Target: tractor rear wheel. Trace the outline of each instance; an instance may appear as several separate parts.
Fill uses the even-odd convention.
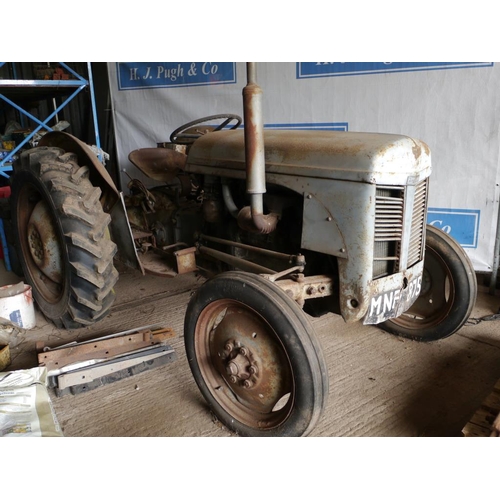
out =
[[[105,317],[115,299],[114,287],[119,275],[112,262],[117,246],[110,240],[108,227],[111,217],[103,211],[100,201],[101,190],[91,184],[88,178],[88,168],[79,166],[74,155],[52,147],[39,147],[22,153],[12,179],[12,216],[17,250],[25,279],[32,286],[35,302],[46,318],[50,320],[60,328],[72,329],[90,325]]]

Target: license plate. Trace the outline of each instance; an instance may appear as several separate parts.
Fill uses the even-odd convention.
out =
[[[418,276],[408,283],[407,288],[400,288],[382,293],[371,298],[369,309],[364,321],[365,324],[376,324],[391,318],[397,317],[407,310],[415,301],[418,297],[421,291],[422,281],[422,277]]]

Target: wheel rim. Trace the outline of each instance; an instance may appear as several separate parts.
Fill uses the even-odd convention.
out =
[[[228,299],[221,299],[211,303],[201,313],[195,328],[195,351],[199,367],[204,380],[214,399],[223,410],[243,424],[256,429],[269,429],[277,426],[287,420],[293,406],[295,385],[291,365],[285,350],[276,333],[264,319],[252,308],[236,301]]]
[[[422,283],[422,290],[416,302],[401,316],[390,321],[402,327],[414,330],[418,330],[439,325],[450,312],[454,302],[455,294],[455,285],[452,274],[446,263],[434,249],[427,247],[426,250]]]
[[[21,188],[17,210],[20,244],[26,267],[25,271],[30,279],[34,288],[43,298],[46,302],[55,304],[60,301],[64,288],[63,283],[64,279],[63,272],[62,247],[55,220],[49,205],[36,187],[31,184],[27,184]]]

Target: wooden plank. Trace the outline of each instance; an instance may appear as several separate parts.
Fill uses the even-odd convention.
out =
[[[135,350],[160,343],[172,338],[176,335],[172,329],[168,328],[164,328],[156,331],[146,330],[140,331],[126,335],[111,338],[97,339],[80,343],[76,343],[68,346],[40,352],[38,355],[38,361],[40,366],[46,366],[48,372],[75,363],[95,359],[106,359]]]
[[[468,422],[463,429],[462,433],[464,437],[489,437],[490,433],[491,433],[491,429],[475,424],[471,422]]]
[[[487,407],[481,405],[472,417],[470,421],[478,425],[491,429],[492,424],[499,412],[499,409],[494,409]]]
[[[480,406],[463,429],[462,432],[465,437],[498,437],[500,429],[500,380],[499,380]]]

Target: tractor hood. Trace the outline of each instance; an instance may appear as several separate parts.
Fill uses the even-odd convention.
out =
[[[421,141],[406,136],[389,134],[323,131],[273,130],[264,130],[266,173],[270,174],[344,180],[349,181],[393,185],[416,184],[431,174],[430,152],[427,145]],[[197,139],[191,147],[188,155],[186,171],[197,173],[207,173],[231,177],[240,177],[245,171],[244,131],[240,129],[209,133]],[[207,167],[214,167],[213,171],[207,172]]]

